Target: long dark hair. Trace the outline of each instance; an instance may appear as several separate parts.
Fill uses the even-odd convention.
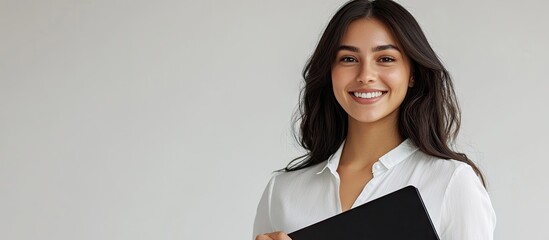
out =
[[[412,15],[400,5],[390,0],[354,0],[348,2],[338,10],[327,26],[313,54],[308,61],[302,73],[305,83],[300,95],[301,100],[294,123],[300,122],[300,137],[295,136],[301,145],[308,153],[293,160],[282,170],[293,171],[301,169],[323,162],[336,152],[347,136],[348,115],[338,103],[333,93],[331,79],[331,67],[336,57],[338,46],[348,26],[352,21],[362,18],[374,18],[384,23],[391,31],[402,47],[404,52],[410,59],[412,76],[414,80],[414,86],[408,90],[407,94],[399,109],[398,129],[401,137],[410,139],[422,151],[427,154],[444,159],[454,159],[470,165],[485,186],[484,177],[478,168],[465,154],[453,151],[450,146],[454,142],[460,127],[460,109],[457,102],[450,75],[432,49],[419,25]]]

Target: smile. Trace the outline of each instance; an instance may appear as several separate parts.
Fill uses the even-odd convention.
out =
[[[353,100],[360,104],[372,104],[377,102],[382,99],[385,94],[389,91],[373,90],[374,91],[369,90],[371,91],[361,91],[349,92],[349,93],[352,97]]]
[[[368,93],[360,92],[355,92],[352,94],[356,97],[365,99],[369,99],[378,97],[384,94],[383,93],[382,91],[378,91],[376,92],[366,92]]]

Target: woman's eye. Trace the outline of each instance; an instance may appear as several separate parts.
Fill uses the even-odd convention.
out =
[[[342,57],[341,60],[343,62],[356,62],[356,59],[352,57]]]
[[[381,62],[391,62],[395,61],[395,59],[391,57],[382,57],[378,60]]]

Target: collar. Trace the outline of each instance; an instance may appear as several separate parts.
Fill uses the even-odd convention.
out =
[[[400,144],[398,146],[379,158],[379,162],[387,169],[389,169],[395,166],[407,158],[419,149],[410,139],[406,139]],[[337,170],[341,156],[342,151],[345,141],[343,141],[338,150],[327,160],[325,164],[320,171],[315,174],[319,174],[323,172],[328,168],[332,174],[335,174]]]
[[[336,152],[332,155],[329,158],[325,163],[324,167],[318,172],[315,174],[320,174],[323,172],[328,168],[332,174],[335,174],[337,170],[337,168],[339,164],[340,159],[343,147],[345,143],[345,140],[344,140]]]

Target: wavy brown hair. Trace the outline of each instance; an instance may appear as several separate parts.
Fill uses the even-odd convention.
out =
[[[477,166],[464,154],[454,151],[450,146],[454,142],[460,127],[460,110],[455,94],[451,77],[430,45],[416,20],[404,7],[390,0],[354,0],[348,2],[339,9],[328,24],[313,54],[309,59],[302,73],[305,83],[300,95],[300,104],[295,116],[295,124],[299,123],[300,136],[294,135],[300,144],[308,153],[292,160],[283,170],[292,171],[302,169],[323,162],[336,152],[346,138],[348,123],[348,115],[338,103],[333,93],[331,79],[331,67],[336,58],[337,49],[348,25],[355,20],[363,18],[375,18],[387,26],[400,44],[405,54],[410,58],[412,76],[414,80],[414,87],[410,88],[399,109],[398,129],[401,137],[410,139],[424,153],[444,159],[454,159],[470,165],[485,186],[484,177]]]

